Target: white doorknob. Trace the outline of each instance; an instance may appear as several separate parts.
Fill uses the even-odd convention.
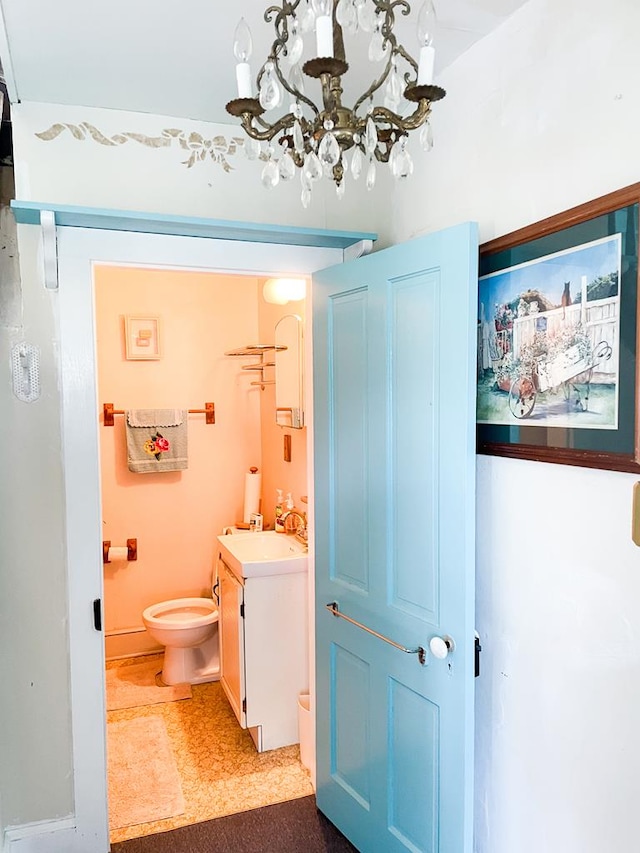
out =
[[[449,653],[453,648],[453,643],[449,637],[442,638],[438,636],[435,636],[430,639],[429,646],[430,650],[434,657],[441,660],[446,659]]]

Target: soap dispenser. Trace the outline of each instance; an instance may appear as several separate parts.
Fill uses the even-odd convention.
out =
[[[274,526],[276,532],[283,533],[285,529],[284,524],[282,520],[283,511],[283,501],[282,494],[283,494],[281,489],[277,489],[277,497],[275,509],[275,521]]]

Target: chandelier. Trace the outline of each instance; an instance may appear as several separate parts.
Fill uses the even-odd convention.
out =
[[[284,0],[265,9],[264,20],[275,25],[275,37],[269,55],[257,74],[255,90],[251,78],[252,37],[244,18],[240,20],[235,32],[234,44],[238,97],[226,105],[227,112],[239,119],[249,138],[245,145],[248,157],[265,159],[261,180],[267,189],[294,178],[297,166],[300,170],[303,207],[310,205],[313,185],[324,176],[335,182],[338,197],[343,197],[347,172],[356,180],[365,172],[367,189],[375,187],[377,163],[388,163],[394,178],[405,179],[413,172],[413,162],[407,147],[408,133],[421,127],[420,142],[426,151],[433,146],[429,117],[432,103],[445,97],[445,90],[433,84],[435,11],[431,0],[424,1],[417,18],[419,53],[417,62],[397,39],[394,30],[396,14],[411,15],[411,8],[407,0]],[[372,71],[372,84],[358,97],[351,109],[343,104],[342,78],[348,71],[343,34],[365,33],[369,36],[368,55]],[[317,104],[307,91],[306,77],[320,81],[322,104]],[[314,56],[303,62],[306,35],[310,39],[315,30]],[[265,117],[278,110],[281,115],[272,119]]]

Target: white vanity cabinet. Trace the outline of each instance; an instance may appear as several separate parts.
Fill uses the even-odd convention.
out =
[[[308,689],[308,623],[307,571],[244,578],[228,566],[221,554],[218,560],[221,684],[241,726],[249,729],[259,752],[298,743],[298,694]]]

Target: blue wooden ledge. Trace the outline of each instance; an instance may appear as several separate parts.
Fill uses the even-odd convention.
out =
[[[344,249],[363,240],[376,240],[378,235],[374,233],[342,231],[241,222],[143,212],[86,207],[13,200],[11,205],[17,224],[40,224],[40,211],[53,211],[56,225],[61,226],[197,237],[216,239]]]

